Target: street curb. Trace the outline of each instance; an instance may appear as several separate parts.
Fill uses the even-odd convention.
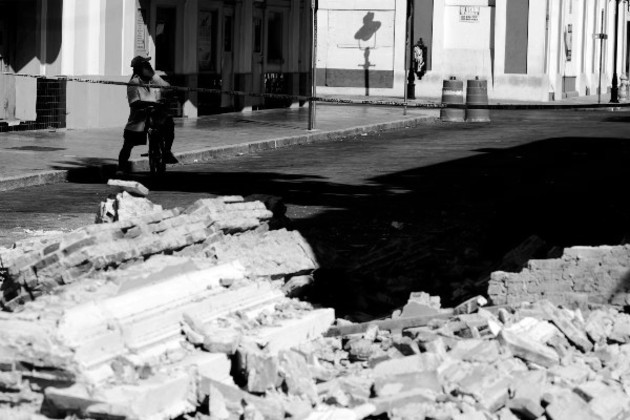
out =
[[[67,181],[68,174],[68,170],[50,170],[48,171],[42,171],[34,174],[20,175],[0,179],[0,192],[5,191],[32,186],[49,184],[62,183]]]
[[[181,164],[190,164],[206,162],[215,159],[233,157],[268,150],[319,142],[336,141],[352,136],[405,128],[411,128],[429,121],[439,121],[438,117],[426,115],[393,121],[366,125],[337,130],[323,131],[315,131],[309,133],[232,145],[212,147],[178,153],[174,154]],[[0,191],[6,191],[19,188],[67,182],[71,178],[71,173],[77,169],[59,170],[44,171],[33,174],[14,176],[0,179]],[[148,171],[148,158],[131,160],[132,171]],[[94,169],[103,177],[107,172],[106,167],[113,167],[113,165],[102,165]],[[81,169],[91,169],[86,167]]]

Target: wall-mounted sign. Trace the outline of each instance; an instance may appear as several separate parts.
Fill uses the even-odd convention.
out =
[[[460,6],[459,11],[459,18],[460,22],[478,23],[479,21],[480,10],[480,6]]]
[[[138,8],[136,11],[135,34],[134,55],[148,55],[148,34],[147,27],[148,21],[147,10],[143,8]]]

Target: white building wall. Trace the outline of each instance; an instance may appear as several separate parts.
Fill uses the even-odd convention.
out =
[[[320,0],[318,17],[317,61],[318,75],[318,94],[330,94],[371,95],[402,96],[406,85],[405,72],[406,14],[406,0]],[[363,19],[370,13],[374,13],[373,21],[380,22],[380,27],[370,39],[365,41],[356,39],[355,36],[364,23]],[[384,76],[380,80],[387,78],[388,87],[364,86],[364,76],[366,59],[369,73],[376,74],[380,72],[391,72],[391,76]]]
[[[613,71],[614,1],[606,0],[529,0],[528,5],[526,74],[506,74],[506,35],[510,29],[508,25],[508,0],[433,0],[432,44],[428,47],[433,67],[420,80],[416,80],[416,97],[440,99],[443,81],[453,76],[463,80],[477,77],[487,80],[490,98],[502,102],[513,100],[538,101],[557,100],[572,96],[596,93],[599,79],[599,41],[593,39],[593,34],[601,31],[601,13],[604,12],[604,31],[608,36],[603,47],[602,85],[604,93],[610,89]],[[371,9],[388,9],[393,1],[359,0],[320,0],[318,52],[318,66],[320,70],[331,66],[332,61],[343,59],[346,67],[356,69],[361,64],[347,50],[342,53],[337,49],[339,33],[330,30],[342,11],[353,10],[358,13]],[[404,96],[404,62],[406,35],[405,15],[400,9],[406,5],[396,0],[396,32],[395,37],[397,56],[395,89],[371,89],[370,94]],[[627,4],[620,7],[617,59],[617,72],[624,73],[627,60],[627,27],[628,15]],[[364,95],[366,89],[323,86],[319,83],[319,93]],[[478,7],[479,15],[475,23],[463,21],[459,14],[462,6]],[[349,37],[354,28],[349,26],[346,30]],[[567,59],[567,46],[571,51],[571,60]],[[572,29],[571,36],[567,36],[569,25]]]

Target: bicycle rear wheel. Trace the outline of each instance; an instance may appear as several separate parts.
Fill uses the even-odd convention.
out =
[[[165,171],[166,165],[164,160],[165,154],[165,150],[164,142],[161,135],[154,129],[149,135],[149,163],[150,171],[151,175],[162,175]]]

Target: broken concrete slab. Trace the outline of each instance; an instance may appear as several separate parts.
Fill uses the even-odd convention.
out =
[[[396,395],[402,392],[407,392],[417,388],[429,390],[437,394],[442,393],[442,388],[436,371],[420,371],[387,376],[379,376],[375,378],[373,390],[377,397],[387,397]]]
[[[212,408],[212,401],[220,398],[223,402],[226,410],[239,418],[244,414],[245,406],[250,405],[254,407],[263,415],[265,420],[280,420],[285,418],[285,412],[280,402],[255,396],[243,391],[236,387],[224,384],[209,378],[202,377],[202,385],[199,390],[199,393],[208,397],[210,407]]]
[[[138,182],[134,181],[115,179],[108,179],[107,185],[118,187],[124,191],[136,196],[145,197],[149,194],[149,190],[145,186]]]
[[[567,390],[551,395],[551,401],[545,408],[545,413],[550,420],[591,420],[597,418],[588,405],[584,400],[574,393]]]
[[[547,368],[559,364],[559,356],[553,349],[543,344],[533,341],[527,339],[517,335],[509,331],[503,330],[498,335],[499,341],[516,356],[528,362],[534,363]]]
[[[543,309],[546,315],[566,337],[570,341],[578,348],[584,352],[588,352],[594,347],[584,331],[585,327],[582,322],[576,317],[571,317],[567,310],[559,309],[546,300],[538,303]]]

